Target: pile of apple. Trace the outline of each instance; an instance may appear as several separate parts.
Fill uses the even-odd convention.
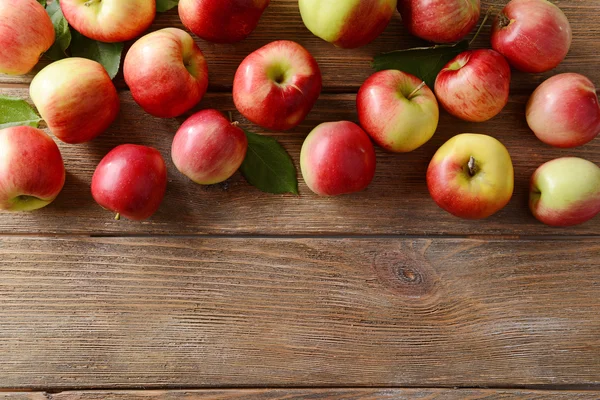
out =
[[[523,72],[546,72],[560,64],[570,49],[572,32],[567,18],[559,8],[545,0],[511,0],[493,23],[492,49],[470,50],[456,56],[439,73],[432,89],[421,78],[398,70],[379,71],[367,79],[357,94],[358,125],[350,121],[326,122],[313,129],[302,146],[300,164],[305,183],[317,195],[332,196],[362,191],[371,183],[377,166],[373,141],[387,151],[400,153],[412,151],[427,143],[438,129],[439,102],[447,112],[465,121],[482,122],[497,116],[508,103],[512,67]],[[480,20],[481,0],[299,0],[299,11],[308,30],[339,47],[355,48],[369,43],[383,32],[397,8],[407,29],[416,36],[435,43],[455,43],[470,33]],[[237,70],[233,84],[233,101],[242,115],[255,124],[271,130],[284,131],[297,127],[311,111],[321,92],[322,80],[318,64],[307,50],[293,41],[275,41],[248,55]],[[461,134],[452,138],[436,152],[427,172],[427,184],[433,200],[442,208],[456,216],[473,219],[487,218],[507,205],[513,195],[514,169],[507,149],[495,138],[478,134]],[[201,101],[208,87],[208,64],[191,35],[181,29],[167,28],[145,35],[132,45],[124,60],[124,77],[135,101],[150,115],[171,119],[189,112]],[[30,96],[54,137],[70,144],[89,142],[108,129],[117,117],[120,103],[115,87],[103,66],[89,59],[69,58],[48,65],[31,82]],[[59,148],[45,132],[32,127],[19,126],[0,130],[0,209],[16,211],[39,209],[53,201],[64,186],[65,170]],[[93,197],[101,206],[132,220],[147,219],[157,211],[166,192],[167,167],[158,150],[138,145],[121,145],[109,152],[99,164],[90,183]],[[550,145],[565,148],[584,145],[600,134],[600,107],[593,82],[580,74],[568,73],[549,78],[533,93],[526,110],[527,122],[537,138]],[[198,184],[208,185],[226,181],[240,168],[249,146],[245,132],[216,109],[198,111],[183,123],[173,140],[171,157],[177,169]],[[584,159],[566,157],[543,164],[532,177],[530,203],[533,214],[545,224],[560,226],[580,224],[600,213],[600,167]],[[0,73],[21,74],[29,72],[54,41],[55,33],[50,17],[36,0],[0,0],[0,43],[4,49],[0,55]],[[83,35],[103,43],[133,40],[149,28],[156,14],[156,0],[60,0],[60,7],[68,23]],[[179,14],[184,26],[202,39],[218,43],[232,43],[245,39],[256,27],[270,0],[179,0]]]

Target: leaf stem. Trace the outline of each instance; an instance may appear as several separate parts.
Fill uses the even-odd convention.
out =
[[[486,13],[486,14],[475,35],[471,40],[469,43],[469,47],[472,45],[477,38],[481,32],[485,24],[494,10],[493,6],[492,8],[491,6]]]

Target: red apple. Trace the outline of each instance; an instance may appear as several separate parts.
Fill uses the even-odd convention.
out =
[[[487,121],[501,112],[508,102],[511,77],[511,72],[509,64],[503,56],[494,50],[483,49],[463,52],[446,65],[438,75],[435,84],[435,93],[442,106],[451,114],[466,121],[479,122]]]
[[[0,49],[0,73],[14,75],[20,75],[28,73],[38,62],[43,53],[51,47],[55,39],[55,33],[52,22],[44,7],[35,0],[1,0],[0,5]]]
[[[241,64],[236,72],[233,87],[233,99],[238,110],[249,120],[263,127],[274,130],[287,130],[295,127],[303,121],[313,107],[320,94],[322,86],[321,72],[317,63],[310,53],[299,44],[291,41],[275,41],[261,48],[249,55]]]
[[[135,101],[147,112],[155,116],[163,118],[171,118],[179,116],[188,111],[200,102],[208,87],[208,68],[205,58],[191,36],[185,31],[175,28],[167,28],[146,35],[133,44],[126,56],[124,64],[124,77]]]
[[[47,206],[58,196],[65,183],[65,169],[60,151],[54,141],[44,132],[36,128],[25,126],[19,126],[0,130],[0,209],[10,211],[31,211]]]
[[[564,73],[552,77],[541,84],[534,92],[527,105],[526,115],[529,126],[538,138],[545,143],[557,147],[570,148],[586,144],[595,138],[600,132],[600,107],[594,84],[585,76],[574,73]]]
[[[92,195],[96,202],[104,208],[117,213],[117,219],[122,216],[132,220],[144,220],[150,218],[158,209],[163,200],[167,184],[167,168],[161,155],[156,149],[139,145],[125,144],[115,148],[103,158],[93,174],[91,189]]]
[[[558,66],[565,58],[569,50],[572,39],[571,27],[567,18],[559,8],[547,0],[511,0],[493,24],[491,40],[493,48],[505,56],[513,67],[524,72],[537,73],[545,72]]]
[[[67,58],[51,64],[38,73],[31,83],[30,90],[30,96],[52,133],[59,139],[67,143],[74,144],[90,141],[106,130],[114,121],[118,115],[120,102],[115,86],[102,65],[94,61],[82,58]]]
[[[481,11],[480,0],[398,0],[398,10],[401,14],[403,23],[410,33],[416,36],[429,41],[437,43],[446,43],[457,42],[471,32],[479,20]]]
[[[271,0],[179,0],[179,17],[187,28],[202,39],[217,43],[233,43],[238,42],[248,37],[257,26],[262,15]]]
[[[230,178],[240,167],[245,158],[248,145],[248,140],[243,130],[223,116],[223,114],[216,110],[209,109],[198,112],[186,120],[175,135],[172,146],[172,160],[179,171],[198,184],[208,185],[222,182]]]
[[[301,166],[302,174],[307,185],[314,193],[324,196],[333,196],[358,192],[366,189],[374,178],[376,166],[376,157],[374,148],[367,134],[356,124],[346,121],[324,123],[316,127],[307,137],[302,147],[301,154]]]

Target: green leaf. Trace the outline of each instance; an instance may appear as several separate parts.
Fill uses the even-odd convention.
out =
[[[70,46],[72,38],[68,23],[63,14],[58,0],[56,0],[47,6],[46,10],[50,17],[54,27],[56,40],[52,46],[45,54],[49,59],[55,61],[68,57],[66,50]]]
[[[156,0],[156,4],[157,12],[164,12],[169,10],[177,6],[179,2],[179,0]]]
[[[248,141],[248,149],[246,157],[240,169],[241,173],[249,183],[264,192],[275,194],[280,194],[287,193],[298,194],[298,188],[297,173],[295,167],[291,158],[285,150],[275,139],[245,131]]]
[[[399,70],[412,74],[422,79],[430,88],[434,87],[436,77],[446,64],[459,54],[469,49],[469,42],[465,40],[452,45],[438,45],[431,47],[416,48],[385,53],[377,56],[373,59],[372,67],[377,71],[392,69]]]
[[[72,34],[73,36],[70,51],[72,57],[80,57],[90,59],[98,62],[103,65],[111,78],[111,79],[115,77],[119,71],[122,53],[123,51],[123,43],[105,43],[96,41],[88,38],[73,30]]]
[[[37,128],[42,119],[33,108],[25,101],[21,99],[3,96],[0,96],[0,129],[16,126],[31,126]]]
[[[39,3],[44,7],[46,7],[47,3],[47,1],[45,0],[38,0],[38,4]]]

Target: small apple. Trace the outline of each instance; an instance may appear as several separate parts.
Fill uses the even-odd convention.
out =
[[[202,39],[217,43],[235,43],[247,38],[257,26],[262,15],[271,0],[180,0],[178,8],[180,19],[187,28]]]
[[[415,150],[431,139],[437,129],[439,118],[439,109],[435,96],[422,80],[410,74],[395,70],[386,70],[374,74],[366,80],[360,89],[357,98],[357,106],[360,123],[365,130],[377,144],[387,150],[395,152],[407,152]]]
[[[113,43],[131,40],[139,36],[151,26],[156,14],[156,0],[60,0],[60,5],[65,18],[74,29],[86,37],[102,42]]]
[[[320,94],[322,86],[322,79],[320,70],[316,61],[306,49],[297,43],[290,41],[275,41],[250,54],[241,64],[237,70],[233,85],[233,99],[238,110],[249,120],[265,128],[273,130],[289,130],[300,124],[306,117],[316,102]]]
[[[167,184],[167,168],[161,155],[156,149],[139,145],[125,144],[115,148],[103,158],[93,174],[91,188],[92,196],[99,205],[116,213],[118,219],[122,216],[132,220],[144,220],[150,218],[158,209],[163,200]]]
[[[301,170],[305,181],[309,188],[315,193],[322,196],[333,196],[358,192],[366,189],[374,178],[376,166],[376,157],[373,145],[368,136],[357,124],[346,121],[324,123],[318,126],[308,135],[301,149]]]
[[[32,127],[24,126],[19,126],[0,130],[0,209],[8,211],[31,211],[47,206],[58,196],[65,183],[65,169],[60,151],[54,141],[43,131]]]
[[[0,73],[14,75],[22,75],[28,73],[38,62],[43,53],[51,47],[55,39],[55,33],[52,22],[44,7],[35,0],[1,0],[0,5],[0,49]]]
[[[81,143],[90,141],[106,130],[114,121],[118,115],[120,102],[115,86],[103,66],[95,61],[82,58],[67,58],[51,64],[38,73],[33,80],[30,87],[30,96],[51,131],[58,139],[71,144]]]
[[[569,50],[572,39],[572,31],[568,19],[557,6],[546,0],[511,0],[493,23],[491,40],[493,49],[504,55],[512,66],[523,72],[540,73],[553,69],[563,61]]]
[[[530,195],[530,208],[534,216],[540,221],[548,225],[565,227],[580,224],[590,220],[600,213],[600,168],[591,162],[580,158],[570,157],[564,157],[546,163],[538,168],[532,177]]]
[[[299,0],[300,12],[305,26],[316,36],[341,48],[355,48],[363,46],[373,41],[383,32],[391,20],[397,4],[397,0]]]
[[[474,134],[460,134],[447,141],[435,154],[429,166],[427,173],[427,182],[430,193],[433,199],[441,208],[458,217],[469,219],[481,219],[489,217],[503,208],[508,204],[512,196],[514,187],[514,171],[510,155],[504,145],[494,138],[486,135]]]
[[[235,123],[231,123],[223,114],[216,110],[211,109],[200,111],[186,120],[175,135],[172,146],[172,159],[177,169],[182,173],[198,184],[209,185],[222,182],[230,178],[240,167],[245,158],[248,146],[248,140],[243,130]]]
[[[600,132],[600,107],[594,84],[585,76],[574,73],[565,73],[551,77],[540,85],[534,92],[527,105],[526,114],[528,125],[538,138],[545,143],[559,148],[570,148],[583,145],[594,139]]]
[[[425,40],[437,43],[450,43],[459,41],[473,30],[479,20],[481,12],[481,7],[480,0],[398,0],[398,10],[401,15],[403,23],[410,33]]]
[[[200,102],[208,87],[208,69],[206,60],[191,36],[185,31],[175,28],[166,28],[147,35],[136,41],[127,53],[124,63],[124,77],[134,99],[145,111],[154,116],[164,118],[171,118],[179,116],[188,111]]]
[[[504,57],[494,50],[483,49],[463,52],[447,64],[438,75],[435,84],[435,92],[439,101],[446,110],[451,114],[466,121],[481,122],[491,119],[501,112],[508,102],[509,96],[511,76],[510,66]]]

